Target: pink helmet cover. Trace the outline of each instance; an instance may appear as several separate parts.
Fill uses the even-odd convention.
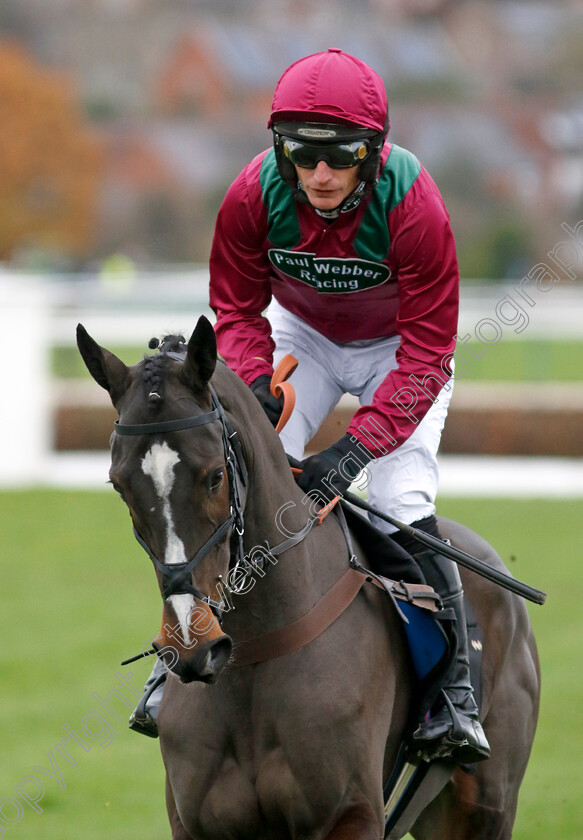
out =
[[[388,107],[385,86],[379,75],[362,61],[334,47],[325,52],[313,54],[296,61],[282,75],[275,89],[268,129],[278,122],[299,121],[322,122],[334,122],[365,127],[385,134],[388,129]]]

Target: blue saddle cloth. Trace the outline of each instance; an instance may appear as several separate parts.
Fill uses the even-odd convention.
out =
[[[449,658],[450,645],[444,630],[435,620],[432,613],[425,609],[409,603],[399,601],[399,608],[408,620],[403,625],[408,643],[415,673],[419,682],[426,683],[431,681],[438,671],[442,671],[445,660]]]
[[[431,695],[438,688],[449,667],[450,663],[456,652],[456,638],[449,638],[444,628],[449,622],[439,622],[434,619],[435,613],[409,603],[399,601],[399,607],[409,623],[403,622],[403,627],[408,644],[415,673],[423,691]],[[478,707],[481,707],[482,693],[482,657],[483,635],[472,609],[466,598],[465,607],[467,623],[468,645],[471,678]]]

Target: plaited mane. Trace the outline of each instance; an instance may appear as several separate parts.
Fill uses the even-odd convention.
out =
[[[145,392],[148,399],[152,404],[162,402],[165,377],[167,366],[168,353],[184,353],[186,342],[183,335],[167,335],[161,341],[156,338],[152,338],[148,345],[150,349],[158,349],[158,353],[151,356],[145,356],[142,375]]]

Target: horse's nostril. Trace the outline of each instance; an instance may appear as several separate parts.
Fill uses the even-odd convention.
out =
[[[229,636],[222,636],[196,650],[194,656],[188,659],[180,659],[172,669],[182,682],[186,683],[194,681],[200,681],[208,683],[214,683],[231,657],[232,649],[232,642]]]
[[[229,636],[224,636],[211,645],[211,658],[214,664],[221,669],[227,663],[231,656],[232,650],[232,642]]]
[[[230,658],[232,650],[232,643],[230,637],[224,636],[209,644],[199,668],[199,679],[208,682],[215,682],[218,678],[224,667]]]

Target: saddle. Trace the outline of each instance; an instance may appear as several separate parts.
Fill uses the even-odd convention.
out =
[[[439,597],[432,588],[426,585],[419,567],[412,556],[387,534],[381,531],[347,502],[342,501],[339,516],[341,523],[343,517],[351,534],[357,541],[364,557],[359,569],[390,595],[403,624],[415,674],[419,683],[417,694],[423,699],[414,713],[418,719],[428,711],[436,698],[455,652],[455,646],[451,628],[453,615],[449,610],[442,609]]]
[[[439,683],[443,670],[447,671],[448,661],[440,663],[440,659],[450,652],[443,646],[451,646],[453,641],[449,631],[451,616],[443,610],[436,616],[437,599],[432,588],[424,587],[429,591],[425,597],[399,605],[409,622],[404,624],[416,675],[421,684],[420,689],[428,695],[423,705],[425,707],[440,686],[432,690],[431,681]],[[423,585],[424,581],[420,569],[410,554],[388,535],[373,525],[368,518],[359,512],[348,502],[344,500],[340,502],[349,529],[359,543],[364,555],[363,565],[385,581],[387,585],[392,586],[394,594],[399,598],[401,593],[395,591],[394,587],[406,588],[405,584]],[[476,701],[481,706],[481,672],[482,633],[469,602],[465,599],[471,673]],[[449,621],[445,626],[437,622],[436,618]],[[421,612],[416,607],[425,607]],[[417,596],[421,591],[416,587]]]

